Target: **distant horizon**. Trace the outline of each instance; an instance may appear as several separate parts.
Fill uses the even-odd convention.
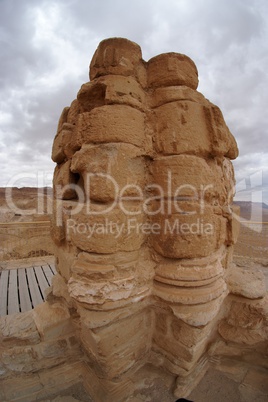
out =
[[[255,204],[265,204],[268,208],[268,199],[264,198],[258,201],[252,201],[252,199],[250,199],[252,194],[246,191],[244,195],[240,194],[236,194],[233,199],[234,202],[249,202]],[[28,186],[23,186],[19,187],[15,186],[0,186],[0,190],[1,189],[11,188],[20,190],[23,189],[53,189],[53,186],[38,186],[26,185]],[[262,191],[261,190],[257,192],[259,193]],[[243,200],[242,198],[243,196]]]

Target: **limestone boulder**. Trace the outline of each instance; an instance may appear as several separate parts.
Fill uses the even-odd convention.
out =
[[[67,123],[74,125],[76,124],[77,120],[79,114],[83,112],[83,107],[82,109],[81,105],[77,99],[75,99],[71,104],[68,112],[67,119]]]
[[[226,219],[221,216],[214,213],[212,207],[206,205],[200,209],[199,203],[186,201],[180,201],[170,207],[172,212],[168,212],[168,202],[164,203],[163,213],[160,206],[154,206],[155,210],[151,218],[155,228],[151,236],[153,249],[161,255],[168,258],[194,258],[205,257],[215,252],[224,244],[226,237]],[[158,229],[156,231],[156,224]]]
[[[52,151],[52,157],[53,161],[59,164],[63,162],[67,158],[71,158],[77,150],[79,150],[81,146],[80,141],[77,135],[77,132],[74,125],[69,123],[64,123],[61,128],[61,129],[57,134],[54,140]]]
[[[131,197],[141,201],[143,197],[143,192],[146,182],[146,177],[145,162],[139,149],[131,144],[117,143],[107,143],[109,144],[87,145],[83,145],[80,151],[76,152],[72,160],[71,169],[74,173],[79,173],[83,178],[84,187],[87,198],[93,200],[101,202],[111,202],[119,197],[123,199],[127,197]]]
[[[204,156],[208,156],[211,150],[210,136],[207,128],[206,119],[204,113],[204,108],[202,104],[186,100],[182,100],[180,101],[167,103],[154,109],[154,114],[151,115],[151,123],[153,128],[154,136],[155,148],[158,153],[166,155],[178,155],[183,153]]]
[[[229,130],[224,120],[222,113],[218,107],[212,104],[208,107],[204,107],[205,120],[207,125],[207,129],[209,133],[211,144],[211,152],[213,156],[225,156],[231,159],[237,158],[238,154],[238,148],[235,140],[233,136]]]
[[[108,105],[100,107],[94,109],[90,112],[83,113],[78,116],[77,128],[83,144],[113,142],[122,142],[132,144],[140,147],[143,145],[145,136],[144,133],[144,114],[136,109],[126,105]]]
[[[267,297],[266,297],[259,301],[242,301],[233,302],[228,317],[220,322],[218,329],[219,333],[225,340],[248,345],[254,345],[260,342],[268,341],[268,318]]]
[[[64,123],[67,123],[67,118],[69,111],[70,107],[65,107],[62,111],[61,115],[58,122],[57,133],[61,130]]]
[[[209,164],[202,158],[190,155],[175,155],[177,156],[159,157],[154,160],[151,166],[154,183],[157,183],[161,188],[164,197],[180,199],[193,199],[199,201],[201,205],[207,200],[214,203],[217,199],[219,204],[222,199],[226,200],[227,196],[222,177],[221,171],[213,168],[214,166]]]
[[[207,99],[199,92],[187,86],[182,85],[178,86],[179,85],[155,88],[150,97],[149,102],[150,106],[154,109],[165,104],[179,101],[183,101],[194,102],[200,105],[206,106],[208,103]]]
[[[71,209],[64,217],[67,237],[74,245],[84,251],[90,252],[107,254],[119,251],[133,251],[139,249],[145,240],[145,234],[142,228],[146,220],[141,208],[141,204],[130,203],[126,205],[124,210],[115,205],[104,204],[104,205],[91,203],[82,207],[80,212],[72,213]],[[75,210],[78,207],[74,205]]]
[[[213,321],[223,306],[223,302],[226,297],[228,292],[224,285],[222,286],[226,289],[221,293],[220,297],[215,298],[208,302],[200,304],[186,305],[171,305],[171,308],[175,316],[187,324],[194,327],[202,327]]]
[[[78,93],[77,97],[85,112],[89,112],[94,108],[111,104],[118,104],[127,105],[140,110],[144,112],[146,100],[146,95],[143,89],[136,79],[130,76],[129,77],[108,75],[109,76],[103,76],[83,85]]]
[[[176,53],[165,53],[154,57],[148,61],[147,67],[148,81],[148,85],[151,87],[161,87],[178,85],[184,85],[189,87],[193,89],[196,89],[198,85],[198,72],[196,66],[192,60],[188,57],[182,54]]]
[[[142,57],[140,46],[133,42],[124,38],[110,38],[102,41],[94,54],[90,66],[90,81],[100,76],[112,74],[110,75],[135,76],[144,86],[146,83],[146,72]]]
[[[219,297],[226,292],[226,283],[222,278],[218,278],[211,283],[206,285],[197,287],[193,293],[192,288],[181,286],[167,285],[161,282],[159,282],[155,278],[154,287],[154,295],[170,303],[176,303],[188,305],[196,305],[200,304],[207,303]]]
[[[61,165],[57,165],[55,169],[53,181],[53,187],[54,193],[56,198],[65,199],[77,199],[77,193],[76,189],[77,179],[74,173],[71,172],[71,160],[69,160]]]
[[[231,293],[251,299],[263,298],[266,294],[266,290],[265,277],[262,271],[245,269],[239,267],[234,265],[230,271],[229,275],[227,279],[228,287]]]
[[[162,258],[157,264],[155,270],[155,277],[161,278],[163,279],[185,283],[185,286],[198,286],[198,282],[202,283],[207,281],[214,280],[218,277],[223,275],[223,267],[221,262],[224,246],[219,251],[208,256],[203,258],[183,259],[175,260]]]
[[[1,344],[6,347],[11,345],[15,346],[15,345],[19,346],[27,344],[37,344],[40,340],[40,336],[33,318],[32,310],[24,313],[14,315],[4,316],[0,317],[0,334]]]

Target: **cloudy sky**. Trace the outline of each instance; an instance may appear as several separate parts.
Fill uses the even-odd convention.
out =
[[[186,54],[194,60],[199,70],[199,90],[211,101],[219,106],[223,112],[227,124],[237,140],[241,156],[234,162],[237,181],[237,196],[261,201],[261,197],[268,204],[268,111],[268,0],[52,0],[0,0],[0,93],[0,161],[1,167],[0,186],[51,185],[54,164],[50,159],[52,144],[59,116],[63,107],[68,106],[75,97],[81,85],[88,80],[88,65],[99,42],[108,37],[121,36],[136,42],[141,46],[145,61],[160,53],[172,51]]]

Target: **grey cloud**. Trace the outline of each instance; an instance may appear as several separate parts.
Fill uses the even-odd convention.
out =
[[[267,87],[268,83],[268,66],[267,49],[268,45],[267,0],[228,0],[224,1],[206,0],[201,1],[155,0],[128,2],[121,0],[52,0],[0,0],[0,54],[1,60],[0,89],[1,93],[0,102],[0,142],[4,146],[0,149],[1,165],[1,184],[5,184],[7,177],[24,169],[31,171],[41,168],[52,171],[53,165],[50,160],[51,148],[59,116],[63,107],[70,104],[82,84],[88,80],[88,64],[100,40],[113,36],[123,36],[140,43],[145,61],[162,52],[174,51],[187,54],[197,63],[200,81],[199,90],[211,101],[221,108],[228,126],[237,139],[240,149],[240,157],[234,163],[238,179],[251,174],[252,168],[263,169],[268,160],[268,142],[267,133],[268,117],[265,108],[268,103]],[[46,19],[41,27],[37,20],[38,15]],[[12,165],[7,166],[9,160],[13,160]]]

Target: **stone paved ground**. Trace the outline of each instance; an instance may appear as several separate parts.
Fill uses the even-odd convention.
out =
[[[252,369],[248,370],[242,380],[235,381],[230,374],[219,371],[211,367],[206,374],[194,390],[187,399],[194,402],[268,402],[268,370],[256,370]],[[136,393],[135,396],[128,398],[126,402],[175,402],[176,398],[169,393],[162,382],[155,383],[153,387]],[[95,402],[89,398],[81,386],[75,386],[68,390],[68,394],[63,395],[44,401],[47,402]]]

